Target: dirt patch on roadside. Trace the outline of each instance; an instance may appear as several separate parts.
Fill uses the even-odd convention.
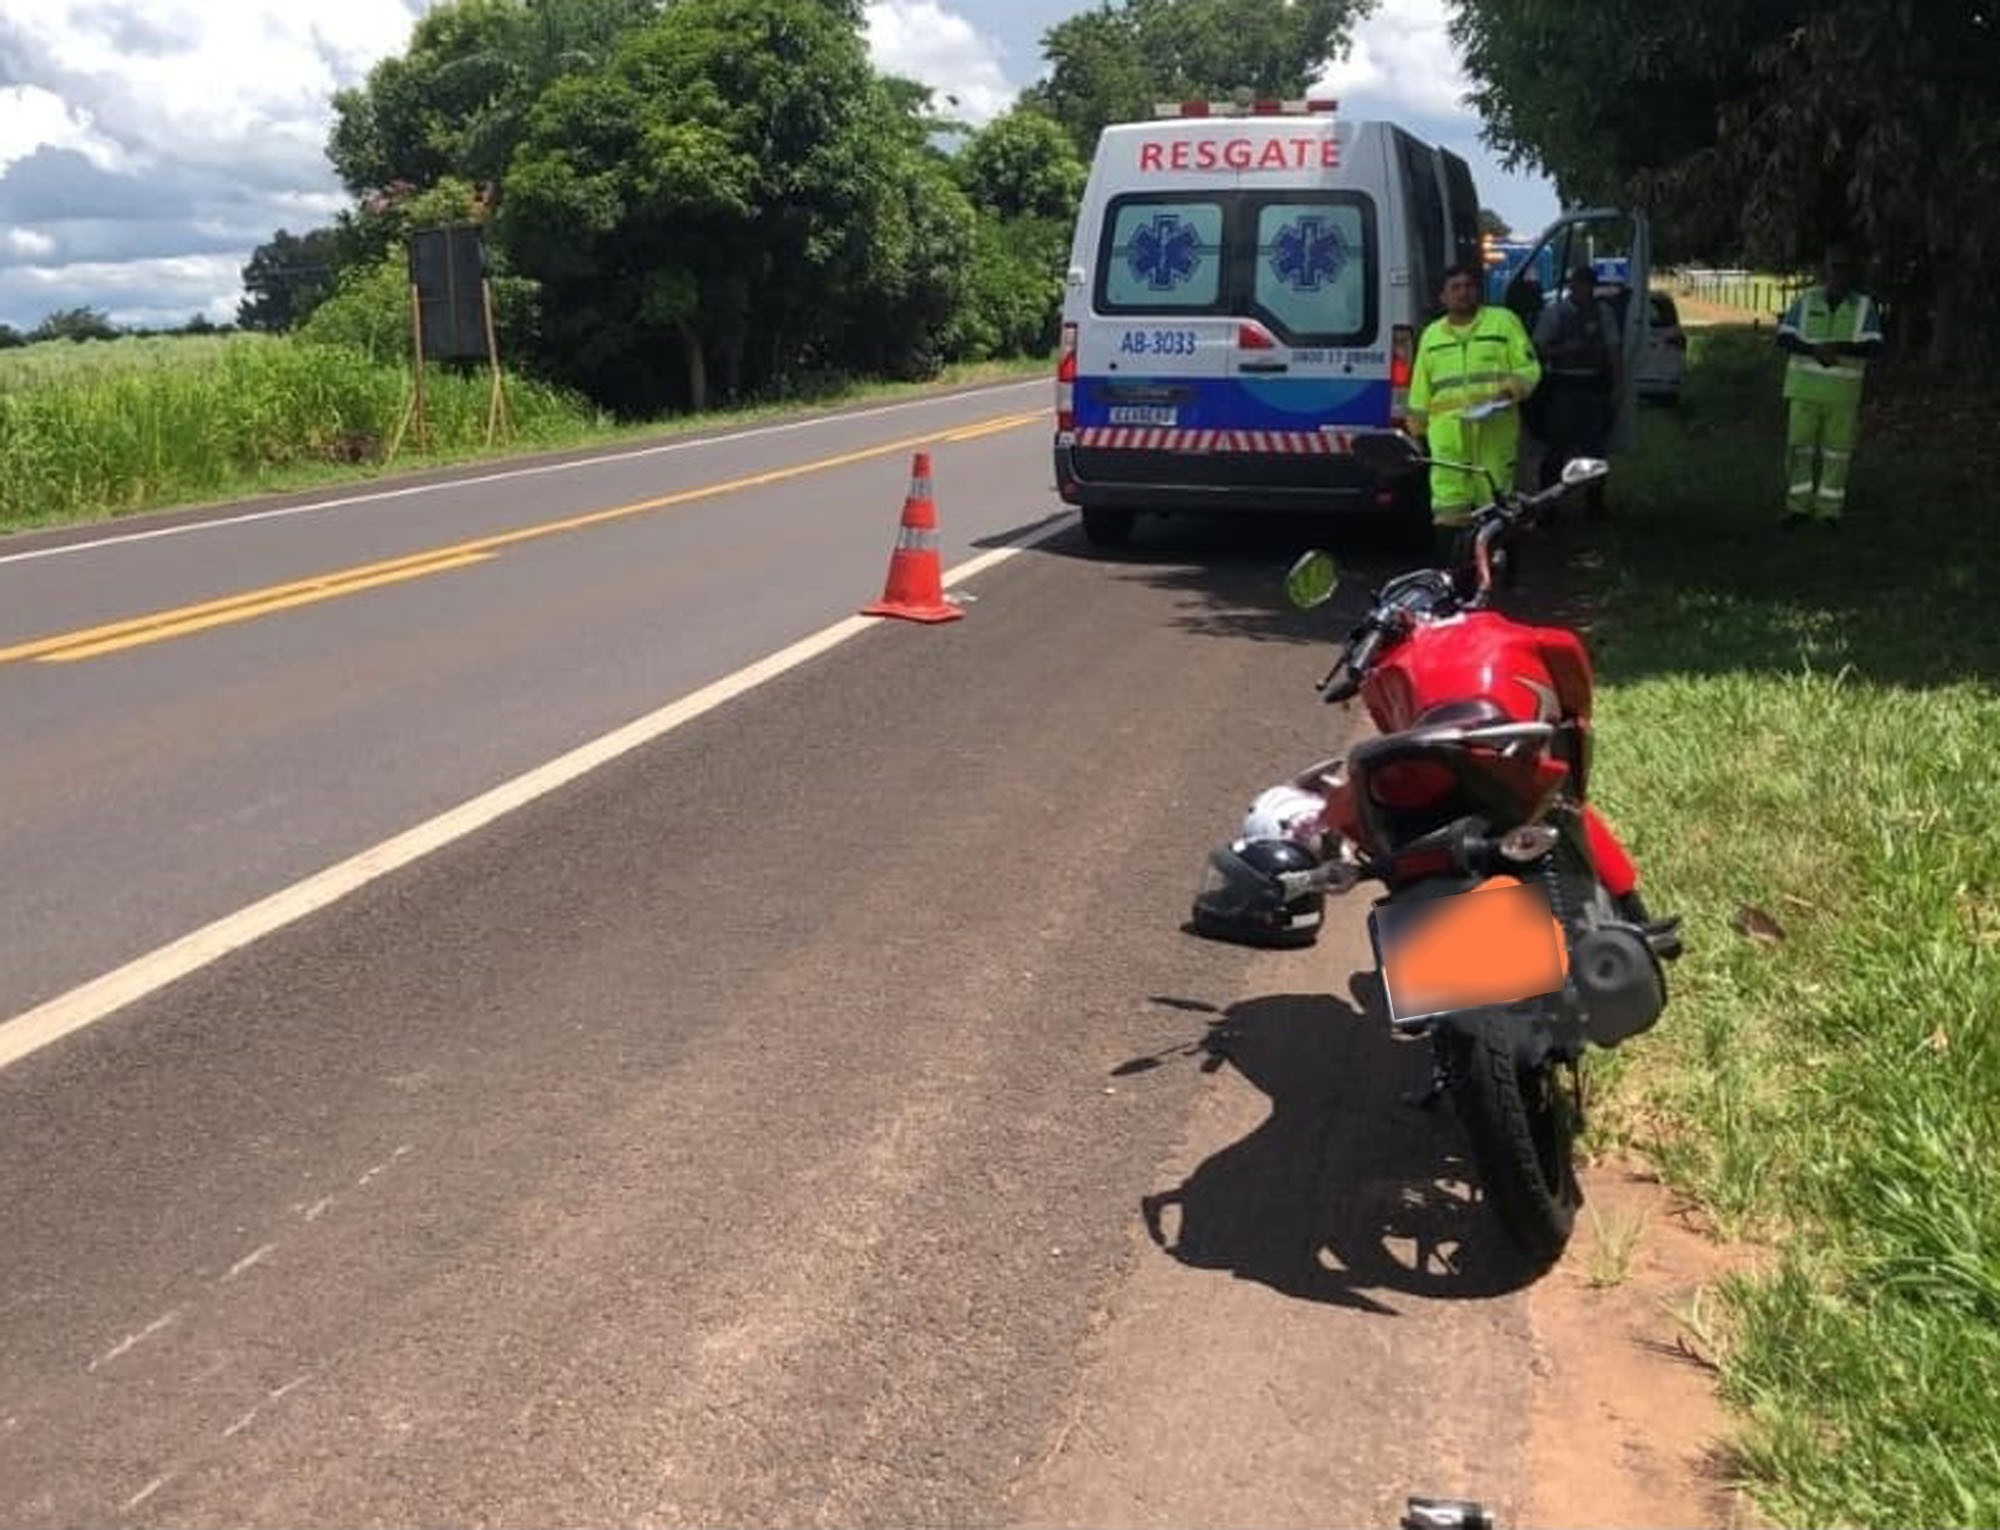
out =
[[[1537,1377],[1530,1422],[1526,1523],[1551,1530],[1567,1527],[1698,1527],[1714,1530],[1767,1526],[1747,1497],[1729,1485],[1725,1448],[1730,1422],[1698,1334],[1703,1310],[1714,1310],[1706,1288],[1727,1273],[1749,1266],[1752,1255],[1713,1241],[1689,1207],[1642,1164],[1623,1159],[1583,1170],[1587,1202],[1566,1258],[1534,1288],[1530,1300]]]

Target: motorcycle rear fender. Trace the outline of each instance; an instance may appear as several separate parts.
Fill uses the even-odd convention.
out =
[[[1636,865],[1605,819],[1594,807],[1586,806],[1583,812],[1583,820],[1591,861],[1606,890],[1615,898],[1623,898],[1637,889],[1639,878]]]

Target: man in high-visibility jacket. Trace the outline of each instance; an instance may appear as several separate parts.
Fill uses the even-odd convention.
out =
[[[1857,434],[1857,424],[1867,360],[1882,350],[1883,338],[1874,300],[1855,286],[1856,264],[1848,247],[1836,244],[1827,251],[1822,282],[1802,292],[1784,312],[1775,341],[1789,356],[1782,394],[1789,404],[1785,525],[1813,521],[1832,526],[1840,522]]]
[[[1520,436],[1519,404],[1531,395],[1541,380],[1541,364],[1524,324],[1509,307],[1482,303],[1482,275],[1474,265],[1458,264],[1447,269],[1441,295],[1446,312],[1423,330],[1416,352],[1405,413],[1410,433],[1427,441],[1425,455],[1488,469],[1504,490],[1514,487]],[[1452,529],[1468,524],[1475,508],[1490,500],[1493,491],[1484,475],[1444,466],[1431,467],[1432,518],[1435,526]],[[1468,409],[1483,415],[1484,407],[1503,400],[1508,406],[1483,418],[1465,419]]]

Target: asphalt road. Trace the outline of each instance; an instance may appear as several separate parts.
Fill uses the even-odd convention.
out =
[[[1519,1298],[1483,1259],[1493,1236],[1457,1197],[1452,1129],[1394,1104],[1424,1070],[1347,991],[1362,945],[1354,909],[1310,952],[1257,954],[1182,933],[1196,868],[1259,786],[1337,743],[1346,724],[1312,700],[1328,623],[1282,610],[1280,576],[1300,534],[1209,533],[1100,560],[1066,527],[971,582],[964,621],[876,626],[651,743],[0,1071],[0,1521],[12,1525],[1391,1523],[1405,1492],[1471,1492],[1507,1513],[1519,1492],[1529,1349]],[[11,644],[781,468],[794,476],[509,544],[491,560],[67,663],[3,662],[7,1013],[844,616],[879,592],[915,436],[1038,409],[1025,390],[693,450],[0,565]],[[1041,420],[935,448],[946,560],[1055,513]]]
[[[104,541],[105,530],[0,542],[0,866],[0,1016],[13,1014],[447,808],[851,613],[881,592],[916,449],[931,449],[946,562],[1062,508],[1047,488],[1047,384],[1037,382],[520,473],[504,470],[423,490],[253,518],[209,516],[166,535]],[[304,580],[367,569],[349,593],[295,605]]]

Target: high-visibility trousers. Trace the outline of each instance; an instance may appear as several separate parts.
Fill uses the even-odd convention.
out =
[[[1845,398],[1790,400],[1787,451],[1787,512],[1833,522],[1841,518],[1856,438],[1860,399],[1858,393]]]
[[[1468,463],[1488,470],[1504,492],[1514,486],[1518,460],[1520,427],[1518,406],[1483,420],[1466,422],[1453,412],[1432,422],[1427,433],[1428,455],[1446,461]],[[1490,502],[1495,492],[1485,475],[1436,464],[1429,470],[1433,524],[1453,526],[1468,524],[1475,509]]]

